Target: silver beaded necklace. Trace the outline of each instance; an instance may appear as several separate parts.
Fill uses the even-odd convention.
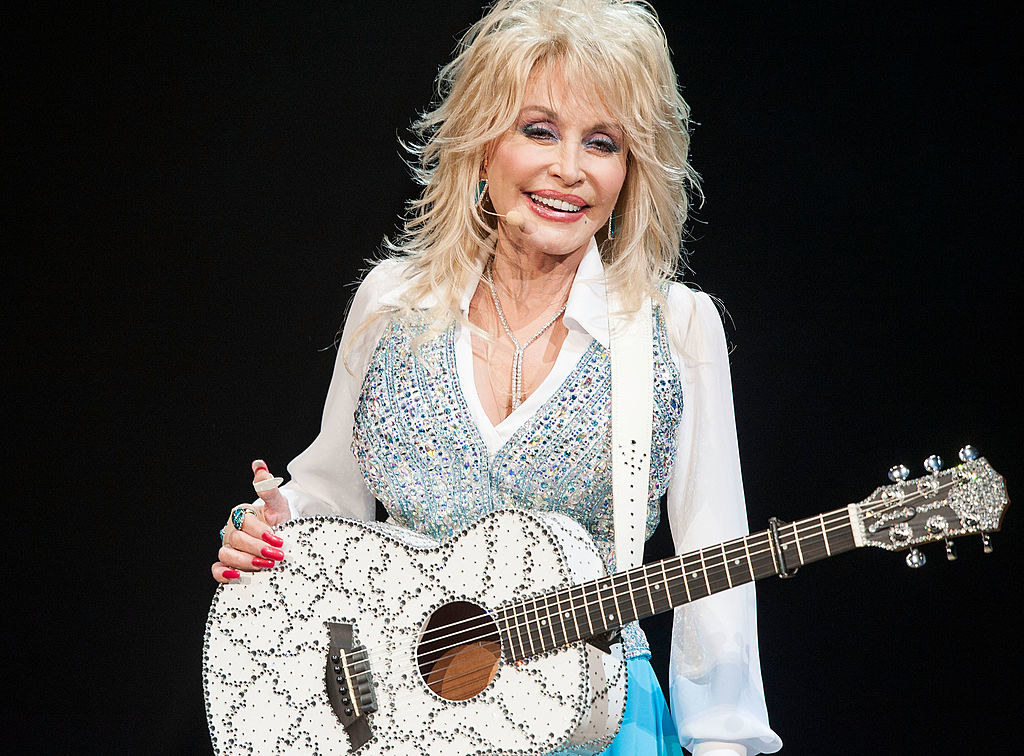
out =
[[[525,350],[549,328],[553,325],[566,309],[567,302],[563,304],[550,320],[534,334],[531,338],[521,345],[516,338],[508,324],[500,303],[492,275],[492,268],[493,258],[490,259],[485,270],[485,276],[500,323],[514,346],[511,381],[511,406],[513,411],[519,407],[523,402],[522,369],[523,358]]]

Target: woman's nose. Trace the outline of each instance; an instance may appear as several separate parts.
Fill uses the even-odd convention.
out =
[[[568,186],[576,185],[583,180],[583,172],[580,164],[578,151],[567,142],[563,142],[554,161],[549,168],[549,173],[561,179],[562,183]]]

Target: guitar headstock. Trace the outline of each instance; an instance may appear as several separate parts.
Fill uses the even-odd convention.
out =
[[[890,470],[891,485],[878,487],[868,498],[852,506],[858,522],[855,526],[858,545],[874,546],[892,551],[911,549],[906,562],[913,567],[921,566],[925,559],[915,546],[945,540],[947,558],[956,559],[952,539],[964,535],[981,533],[985,552],[992,551],[988,534],[999,529],[1003,515],[1009,503],[1004,480],[973,447],[967,446],[959,452],[962,464],[942,471],[942,460],[935,455],[924,461],[929,474],[909,480],[906,467],[899,465]]]

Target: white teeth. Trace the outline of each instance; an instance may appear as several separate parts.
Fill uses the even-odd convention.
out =
[[[555,209],[567,212],[579,212],[581,207],[561,200],[545,198],[536,194],[529,194],[530,198],[535,202]]]

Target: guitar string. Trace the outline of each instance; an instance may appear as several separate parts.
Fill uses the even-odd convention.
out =
[[[474,676],[481,672],[493,668],[497,661],[490,661],[479,666],[462,671],[444,678],[445,684],[450,684],[458,680]],[[556,645],[550,648],[541,648],[541,651],[533,653],[533,656],[550,651],[554,650],[560,647],[585,640],[583,637],[575,640],[567,640],[566,643],[558,643],[552,633],[552,640],[556,640]],[[428,674],[422,667],[420,663],[416,662],[410,667],[391,670],[392,674],[396,672],[410,672],[416,669],[422,677]],[[409,691],[405,693],[397,696],[393,700],[395,704],[415,698],[420,694],[416,691]],[[675,588],[679,589],[679,581],[686,581],[686,572],[679,572],[681,573],[666,581],[666,586],[671,586],[675,581]],[[828,550],[823,547],[815,549],[810,547],[805,551],[810,557],[814,557],[826,554]],[[752,553],[752,555],[764,556],[770,550],[764,549],[760,551]],[[362,673],[358,673],[350,677],[354,678],[358,678],[368,674],[372,674],[372,670]],[[724,563],[715,563],[712,567],[727,569]],[[479,636],[477,640],[486,639],[493,636],[493,632],[486,635]],[[516,660],[510,660],[506,659],[506,664],[514,664],[518,661],[525,661],[528,659]],[[466,640],[463,641],[448,648],[458,648],[459,646],[466,645]],[[706,594],[693,599],[694,601],[712,594]],[[538,632],[537,638],[540,644],[543,640]],[[831,528],[832,531],[843,529],[839,527]],[[522,606],[526,602],[522,602],[514,606]],[[435,654],[442,650],[447,649],[438,649],[433,652]],[[819,530],[817,523],[812,529]],[[474,639],[471,639],[467,642],[472,643]],[[619,573],[622,575],[628,575],[628,573]],[[710,547],[717,550],[719,547]],[[632,579],[628,582],[632,585]],[[670,587],[666,590],[672,591]],[[766,565],[769,560],[765,560]],[[520,645],[525,645],[522,641]],[[478,617],[471,619],[480,619]],[[679,569],[678,565],[675,569]],[[503,657],[499,656],[499,660]]]
[[[799,527],[795,528],[793,538],[795,543],[800,537],[801,532],[805,533],[809,531],[817,531],[821,530],[821,525],[824,521],[826,516],[830,517],[829,523],[833,524],[837,521],[836,517],[842,518],[844,511],[840,510],[826,515],[823,514],[816,517],[809,518],[805,523],[805,527],[802,532]],[[492,669],[497,662],[489,662],[481,666],[463,671],[454,675],[448,676],[443,679],[447,683],[451,683],[461,678],[469,677],[485,670]],[[825,545],[825,541],[822,539],[822,546],[815,548],[812,544],[808,544],[807,553],[812,560],[816,557],[829,553],[829,549]],[[540,631],[538,634],[538,639],[542,644],[542,653],[549,650],[575,642],[578,642],[584,638],[569,640],[565,632],[562,633],[566,640],[565,642],[558,642],[552,630],[551,638],[557,643],[553,648],[544,648]],[[724,571],[728,571],[727,558],[723,553],[723,562],[712,564],[712,568]],[[909,502],[905,499],[891,504],[880,503],[884,509],[887,507],[891,510],[899,505],[905,506]],[[634,579],[628,571],[627,573],[620,574],[626,576],[627,590],[632,590]],[[417,696],[414,691],[410,691],[409,694],[397,697],[395,697],[395,703]],[[766,550],[753,552],[752,556],[756,555],[761,556],[765,555]],[[833,532],[847,527],[845,522],[841,528],[835,528],[827,529]],[[679,570],[685,564],[685,560],[680,564],[675,566],[674,570]],[[723,544],[722,547],[715,546],[709,547],[716,552],[727,544]],[[685,572],[683,572],[675,578],[685,580]],[[540,607],[535,602],[534,611],[540,614]],[[423,665],[417,664],[421,674],[424,674]],[[562,602],[556,601],[556,605],[560,608]],[[525,602],[521,602],[515,605],[525,606]],[[641,576],[640,579],[646,581],[646,576]],[[779,534],[784,537],[780,540],[784,540],[785,534]],[[815,518],[819,522],[812,522]],[[702,598],[706,596],[699,596],[696,598]],[[653,601],[651,601],[651,606],[653,609]],[[486,683],[489,684],[489,677]],[[670,581],[665,581],[669,585]],[[434,638],[434,642],[439,639]],[[521,638],[520,639],[520,645],[522,645]],[[768,537],[766,532],[765,537]],[[773,565],[775,560],[772,560]],[[546,608],[549,608],[546,603]],[[617,587],[623,587],[622,585]]]
[[[497,658],[476,667],[463,670],[455,674],[444,677],[444,683],[449,684],[458,683],[458,681],[475,676],[484,671],[492,669],[500,662],[501,658],[505,658],[506,664],[514,664],[518,661],[528,662],[529,657],[519,660],[510,660],[499,654]],[[420,695],[417,691],[409,691],[406,693],[395,696],[394,700],[396,704]],[[411,672],[415,668],[422,677],[429,675],[429,671],[424,666],[417,663],[403,671]],[[372,669],[364,673],[358,673],[350,677],[359,678],[373,673]],[[568,646],[578,642],[583,639],[571,640],[559,645]],[[556,650],[558,645],[539,652],[535,652],[534,656],[544,652]],[[485,685],[481,686],[481,690],[490,684],[491,676],[489,676]],[[393,670],[391,672],[399,672],[404,670]]]
[[[821,532],[821,518],[828,517],[833,518],[832,523],[836,522],[835,518],[841,519],[848,517],[848,510],[842,509],[831,513],[827,513],[801,521],[805,524],[803,531],[796,532]],[[686,555],[682,555],[682,558],[689,557],[699,559],[699,553],[710,551],[716,556],[722,549],[726,549],[741,545],[745,546],[749,544],[750,535],[719,544],[707,547],[698,551],[697,554]],[[433,643],[448,637],[453,637],[454,633],[438,638],[432,635],[473,621],[477,617],[471,617],[466,619],[461,620],[445,625],[441,625],[424,632],[423,637],[425,639],[429,638],[428,642]],[[875,506],[879,505],[884,507],[897,508],[901,506],[907,506],[907,497],[898,502],[886,501],[880,498]],[[616,576],[605,576],[571,588],[562,590],[570,590],[582,587],[605,580],[612,580]],[[515,607],[525,607],[529,603],[535,603],[540,599],[528,599],[523,601],[508,605],[505,609],[511,609]],[[632,590],[632,585],[634,580],[647,580],[646,574],[627,578],[625,582],[628,584],[627,590]],[[635,572],[644,571],[648,569],[651,565],[643,565],[631,570],[618,573],[619,576],[625,576]],[[833,532],[837,530],[841,530],[847,526],[845,522],[836,527],[830,529],[829,532]],[[872,505],[866,504],[864,506],[868,516],[874,515],[870,511]],[[751,552],[751,556],[767,553],[770,549],[766,549],[759,552]],[[926,498],[926,495],[920,494],[913,494],[912,498]],[[946,484],[942,484],[936,493],[943,488],[953,485],[953,482]],[[781,528],[788,528],[793,526],[793,523],[787,523]],[[561,601],[555,601],[556,605],[561,608]],[[599,589],[595,586],[595,594],[599,594]],[[583,603],[583,607],[591,606],[592,604]],[[744,554],[748,551],[745,547]],[[584,590],[584,596],[588,593]],[[537,608],[535,605],[534,609],[536,612]],[[767,531],[762,531],[762,533],[767,533]],[[616,587],[622,587],[617,584]]]
[[[632,593],[635,581],[643,581],[644,586],[649,584],[647,571],[648,565],[618,574],[619,580],[615,583],[615,576],[607,576],[585,583],[568,590],[579,589],[580,593],[576,596],[569,596],[569,608],[577,610],[581,608],[587,609],[602,602],[600,582],[607,581],[604,588],[619,588]],[[504,616],[515,620],[515,629],[520,640],[520,647],[526,649],[521,630],[523,624],[530,624],[529,612],[533,612],[537,618],[543,609],[551,618],[551,609],[556,607],[556,613],[561,615],[562,601],[557,599],[553,602],[536,598],[509,605],[501,610]],[[423,634],[421,645],[435,644],[448,638],[465,635],[466,632],[492,625],[488,614],[482,624],[477,621],[483,618],[479,615],[430,629]],[[720,551],[724,549],[733,548],[749,538],[742,538],[700,550],[697,554],[683,555],[684,559],[681,563],[674,565],[669,569],[680,573],[664,581],[668,590],[679,587],[677,583],[685,581],[688,568],[697,564],[687,565],[685,558],[698,559],[706,550],[711,550],[711,556],[716,559]],[[795,535],[790,536],[794,542],[801,537],[799,533],[816,532],[821,531],[822,520],[826,515],[823,514],[805,521],[805,525],[802,531],[794,527]],[[936,494],[943,487],[948,487],[952,483],[941,486],[937,491],[924,495],[913,494],[899,501],[889,502],[880,499],[878,505],[892,509],[907,505],[908,501]],[[436,654],[479,640],[493,636],[493,631],[483,635],[461,639],[456,644],[431,650]],[[465,627],[456,633],[435,637],[437,633],[465,624],[476,622],[471,626]],[[751,557],[762,556],[774,549],[769,540],[769,548],[749,552]],[[729,569],[726,563],[727,558],[715,563],[711,566],[724,572]],[[842,519],[847,515],[847,510],[837,510],[827,516]],[[812,556],[819,556],[823,553],[828,554],[829,548],[813,550]],[[826,532],[833,532],[848,527],[847,523],[843,523],[838,527],[828,528]],[[582,597],[586,600],[581,604],[574,604],[573,600]],[[744,547],[744,555],[749,551],[749,541]],[[872,505],[864,504],[865,511],[869,511]],[[510,632],[513,628],[512,623],[506,621]],[[793,527],[793,523],[787,523],[784,527]],[[596,597],[596,601],[590,601],[591,597]],[[540,630],[538,629],[538,640],[540,640]],[[784,532],[779,535],[788,536]],[[644,574],[634,574],[640,571]],[[527,604],[532,604],[532,610]]]
[[[615,583],[615,576],[608,576],[587,582],[573,588],[581,589],[581,595],[587,599],[580,605],[571,603],[575,597],[570,596],[570,609],[588,608],[601,603],[601,587],[597,584],[603,581],[608,581],[605,587],[620,588],[630,592],[634,590],[634,581],[640,580],[649,586],[646,573],[638,575],[633,573],[642,571],[650,565],[617,574],[622,579]],[[490,628],[492,624],[496,627],[496,623],[492,623],[489,615],[477,616],[434,628],[424,633],[424,639],[428,633],[434,633],[477,620],[477,624],[464,628],[460,632],[432,638],[419,644],[421,646],[439,642],[448,638],[464,635],[474,630],[488,628],[488,632],[475,637],[461,638],[459,642],[431,650],[431,654],[443,656],[443,652],[479,641],[493,638],[495,634]],[[514,641],[511,637],[512,624],[507,621],[510,617],[517,620],[515,624],[520,647],[524,650],[527,640],[533,649],[532,634],[524,638],[519,631],[521,627],[520,619],[527,624],[531,621],[528,615],[531,610],[538,617],[542,609],[551,617],[551,603],[538,598],[509,605],[502,610],[509,633],[509,642]],[[806,519],[802,531],[796,523],[786,523],[783,528],[793,527],[794,533],[788,536],[795,544],[801,537],[800,533],[815,532],[833,532],[846,529],[851,523],[841,521],[849,515],[848,510],[837,510],[833,512]],[[867,516],[882,513],[887,509],[891,512],[907,506],[915,500],[937,496],[943,489],[951,487],[956,481],[951,480],[948,484],[941,484],[932,491],[911,493],[898,500],[879,498],[875,503],[871,499],[859,506]],[[686,557],[697,561],[707,549],[712,551],[711,556],[717,558],[718,552],[745,541],[749,536],[699,550],[694,554],[683,555],[683,561],[667,569],[680,574],[670,577],[666,574],[664,582],[667,591],[680,588],[680,583],[686,583],[687,568]],[[822,546],[816,548],[810,543],[806,550],[808,555],[813,559],[829,552],[823,539]],[[770,553],[775,549],[766,532],[762,532],[764,537],[768,540],[769,548],[749,552],[750,557],[760,557]],[[723,561],[711,564],[712,568],[728,573],[727,556],[723,554]],[[553,648],[582,641],[586,638],[569,640],[567,633],[563,631],[564,643],[559,643]],[[479,669],[466,671],[447,679],[452,680],[465,675],[473,674],[491,666],[489,664]],[[839,518],[830,520],[828,524],[841,523],[838,527],[822,528],[824,517]],[[538,628],[537,638],[543,652],[551,649],[544,648],[543,639]],[[555,599],[556,613],[561,613],[562,601]],[[421,663],[417,662],[413,666],[399,671],[407,672],[420,667]],[[353,678],[373,673],[372,670],[363,673],[357,673]],[[780,541],[785,541],[787,534],[780,531]],[[712,591],[712,593],[702,595],[692,600],[703,598],[719,591]],[[709,573],[710,569],[706,567],[698,572]],[[556,640],[553,628],[550,632],[552,640]],[[526,607],[531,601],[533,605],[532,610]],[[743,554],[749,551],[747,542]],[[596,597],[596,601],[589,600],[591,595]],[[740,584],[751,582],[741,579]],[[498,638],[500,644],[501,634],[499,629]],[[587,589],[593,586],[593,594]],[[412,646],[404,650],[412,651]],[[878,511],[872,512],[873,507]],[[804,564],[809,560],[803,559]],[[563,628],[567,630],[563,621]],[[381,657],[376,657],[379,662]],[[483,623],[478,622],[483,619]]]
[[[630,591],[650,584],[648,572],[650,564],[611,576],[605,576],[556,592],[563,595],[576,590],[576,595],[568,595],[568,608],[573,610],[588,609],[601,604],[602,590],[607,591],[614,579],[614,588]],[[435,644],[492,624],[491,615],[478,615],[435,627],[423,632],[419,647]],[[542,596],[507,605],[496,611],[507,619],[530,621],[527,615],[532,612],[538,616],[541,612],[557,607],[556,614],[561,615],[565,598],[546,602]],[[669,572],[679,572],[678,576],[665,574],[667,589],[679,586],[672,581],[683,582],[689,570],[681,569],[689,564],[685,561],[664,568]],[[457,644],[431,649],[432,653],[443,652],[487,637],[487,634],[475,637],[462,638]],[[747,539],[742,538],[706,549],[713,549],[718,556],[722,548],[734,549]],[[771,553],[771,548],[756,549],[750,552],[751,558]],[[749,551],[749,541],[741,551],[735,551],[734,556]],[[700,559],[695,554],[684,555],[692,561]],[[458,632],[436,635],[454,628],[459,628]],[[813,528],[804,528],[820,532],[820,525],[815,523]],[[725,564],[716,562],[713,567],[726,569]],[[843,529],[845,525],[828,529],[832,532]],[[518,629],[521,623],[515,620],[514,627]],[[509,630],[513,630],[513,622],[508,622]],[[604,600],[609,598],[605,593]]]

